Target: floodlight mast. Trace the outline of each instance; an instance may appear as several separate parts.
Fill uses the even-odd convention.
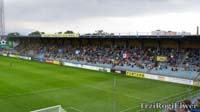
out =
[[[4,0],[0,0],[0,41],[3,37],[4,35],[5,37],[5,19],[4,6]]]

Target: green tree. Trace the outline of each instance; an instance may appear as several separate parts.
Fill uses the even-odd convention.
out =
[[[13,36],[20,36],[20,33],[16,32],[11,32],[13,33],[9,33],[8,36],[8,37]]]
[[[69,31],[64,32],[64,34],[73,34],[75,32],[71,31],[67,30]]]
[[[40,32],[40,34],[45,34],[45,32]]]
[[[28,35],[31,36],[41,36],[41,32],[37,31],[33,31],[35,32],[32,32]]]
[[[62,34],[62,32],[58,32],[57,34]]]

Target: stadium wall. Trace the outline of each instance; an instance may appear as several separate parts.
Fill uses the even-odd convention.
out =
[[[189,85],[195,86],[199,86],[200,88],[200,82],[198,81],[191,80],[187,79],[173,77],[169,77],[165,76],[151,74],[138,72],[130,71],[125,71],[109,68],[94,66],[82,64],[79,64],[67,62],[63,62],[55,60],[38,59],[34,59],[30,57],[17,55],[4,53],[0,53],[3,56],[9,57],[22,59],[27,60],[35,60],[39,62],[42,62],[50,64],[60,65],[72,67],[81,68],[85,69],[98,71],[105,72],[121,74],[122,75],[131,77],[142,78],[156,80],[162,81],[175,83]]]

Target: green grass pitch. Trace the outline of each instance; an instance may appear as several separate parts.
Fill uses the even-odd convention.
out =
[[[138,78],[128,77],[117,75],[110,73],[105,73],[87,70],[68,67],[62,67],[57,65],[53,65],[47,64],[31,61],[25,61],[23,60],[4,57],[0,57],[0,112],[30,112],[30,111],[47,107],[57,105],[62,105],[64,109],[68,112],[112,112],[114,95],[113,88],[114,76],[118,77],[117,78],[116,101],[116,108],[117,112],[133,112],[139,108],[140,103],[151,102],[159,100],[169,96],[187,91],[189,87],[188,86],[171,83],[157,81]]]

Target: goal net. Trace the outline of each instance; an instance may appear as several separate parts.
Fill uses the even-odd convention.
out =
[[[58,106],[54,106],[45,108],[32,111],[30,112],[68,112],[64,110],[61,106],[62,105],[56,105]]]

